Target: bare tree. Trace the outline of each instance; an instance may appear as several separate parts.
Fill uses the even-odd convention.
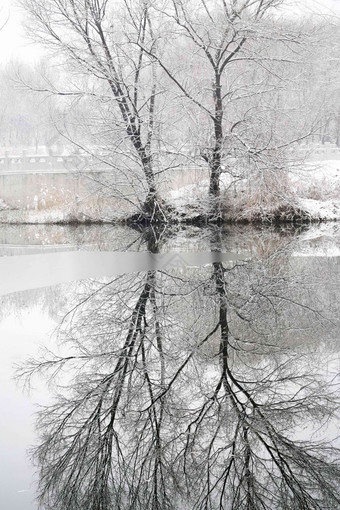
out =
[[[207,133],[206,145],[200,144],[200,155],[208,164],[210,172],[209,197],[217,209],[210,211],[212,218],[221,219],[219,199],[220,193],[220,178],[223,170],[228,170],[231,175],[237,176],[238,159],[242,159],[242,167],[252,164],[260,168],[268,167],[282,169],[282,151],[291,142],[309,134],[309,130],[292,138],[281,136],[275,130],[275,91],[285,88],[292,65],[298,71],[299,58],[296,53],[302,50],[303,33],[300,28],[279,17],[280,8],[285,5],[285,0],[239,0],[235,1],[175,0],[169,3],[153,5],[161,19],[167,43],[167,51],[157,54],[145,49],[157,62],[182,96],[187,100],[188,108],[198,118],[197,122]],[[144,46],[138,41],[139,47]]]
[[[151,62],[145,51],[158,52],[149,11],[149,2],[144,0],[133,2],[128,0],[116,3],[108,0],[69,0],[65,2],[60,0],[23,0],[22,4],[32,20],[31,34],[53,50],[58,58],[67,63],[70,77],[60,85],[48,83],[39,90],[77,100],[83,99],[93,104],[92,111],[96,113],[106,110],[105,129],[97,132],[97,139],[101,137],[105,144],[110,140],[111,153],[105,160],[105,154],[97,154],[98,159],[116,170],[115,176],[118,180],[124,172],[124,164],[117,164],[117,160],[130,161],[130,173],[136,166],[140,169],[146,186],[146,197],[140,197],[141,189],[137,192],[137,199],[140,203],[140,216],[147,221],[167,221],[166,209],[159,197],[153,159],[153,143],[156,126],[156,106],[157,96],[161,93],[157,72],[157,62]],[[99,127],[92,117],[92,132]],[[84,146],[84,151],[93,154],[91,147]],[[85,125],[91,130],[90,123]],[[138,42],[142,48],[137,47]]]
[[[74,129],[63,128],[63,135],[76,144],[82,153],[92,156],[98,168],[102,165],[113,177],[98,183],[109,193],[131,205],[138,205],[139,213],[130,219],[137,221],[167,222],[173,211],[162,201],[160,181],[172,167],[182,168],[184,159],[197,165],[197,157],[187,154],[187,145],[193,145],[190,150],[199,152],[200,162],[210,173],[207,219],[221,222],[221,173],[227,171],[232,181],[247,177],[262,188],[261,198],[274,188],[275,199],[280,198],[280,182],[285,180],[286,148],[310,134],[312,121],[302,122],[291,99],[292,91],[287,85],[299,75],[307,42],[311,45],[301,24],[287,20],[282,13],[287,0],[174,0],[170,2],[94,0],[47,0],[20,0],[33,21],[31,33],[54,51],[57,59],[67,65],[67,77],[56,83],[48,78],[37,90],[58,95],[68,101],[67,107],[77,111],[72,120],[73,126],[82,126],[80,139],[75,140]]]

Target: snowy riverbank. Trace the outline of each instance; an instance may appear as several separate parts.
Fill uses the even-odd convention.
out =
[[[227,173],[221,175],[222,212],[225,221],[233,223],[271,223],[309,221],[340,221],[340,160],[306,162],[302,168],[291,170],[278,178],[273,174],[270,181],[264,179],[263,183],[244,179],[233,182]],[[83,203],[80,207],[70,203],[65,206],[36,210],[29,209],[15,210],[10,209],[7,204],[0,200],[0,223],[20,224],[101,223],[124,222],[131,212],[121,207],[115,207],[114,203],[106,202],[104,207],[93,206],[94,201],[87,205]],[[174,217],[174,221],[193,223],[205,215],[207,210],[208,180],[203,180],[198,183],[185,186],[168,192],[165,197],[166,201],[179,213]]]
[[[228,222],[288,222],[296,220],[315,221],[340,221],[340,161],[321,161],[307,162],[302,168],[294,169],[284,175],[281,179],[274,175],[267,177],[262,186],[249,180],[243,179],[234,183],[228,174],[223,174],[221,178],[221,192],[224,198],[223,203],[223,209],[224,219]],[[197,184],[184,187],[169,193],[169,200],[184,218],[194,218],[204,210],[209,184],[207,179]]]

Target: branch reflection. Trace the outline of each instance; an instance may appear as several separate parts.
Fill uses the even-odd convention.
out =
[[[58,332],[65,355],[47,353],[45,359],[29,360],[21,370],[21,376],[28,380],[38,372],[59,382],[55,403],[39,412],[38,425],[41,441],[32,454],[39,469],[40,501],[47,508],[97,510],[120,509],[222,509],[233,510],[334,509],[340,505],[340,453],[331,437],[338,415],[340,401],[337,357],[324,348],[324,339],[334,326],[333,312],[325,312],[319,280],[291,266],[292,246],[284,239],[261,256],[246,264],[217,263],[201,268],[182,268],[120,276],[108,283],[90,282],[83,295],[77,296],[77,303],[63,319]]]

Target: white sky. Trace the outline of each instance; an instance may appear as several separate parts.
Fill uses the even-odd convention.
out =
[[[21,25],[23,18],[23,14],[16,5],[16,0],[0,0],[0,27],[8,20],[6,24],[0,32],[0,62],[7,62],[12,58],[16,58],[32,62],[32,61],[37,60],[42,53],[43,50],[35,45],[25,37],[24,29]]]
[[[295,2],[299,9],[306,12],[310,10],[321,13],[324,12],[331,14],[333,12],[340,14],[340,0],[295,0]],[[294,3],[294,0],[291,2]]]
[[[16,5],[16,0],[0,0],[0,26],[9,18],[5,26],[0,32],[0,63],[8,62],[12,57],[22,60],[32,62],[38,59],[43,53],[43,49],[34,44],[25,37],[24,30],[21,25],[24,15]],[[294,8],[294,12],[301,11],[305,13],[312,9],[321,12],[328,12],[330,15],[333,10],[340,18],[340,0],[295,0],[298,6]]]

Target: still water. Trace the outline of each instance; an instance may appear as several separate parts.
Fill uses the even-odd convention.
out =
[[[338,226],[331,224],[296,230],[253,229],[249,227],[144,231],[105,226],[83,227],[29,226],[0,227],[0,262],[1,409],[1,508],[15,510],[36,510],[39,495],[44,508],[94,510],[125,509],[339,509],[340,457],[338,450],[340,342],[339,306],[340,236]]]

